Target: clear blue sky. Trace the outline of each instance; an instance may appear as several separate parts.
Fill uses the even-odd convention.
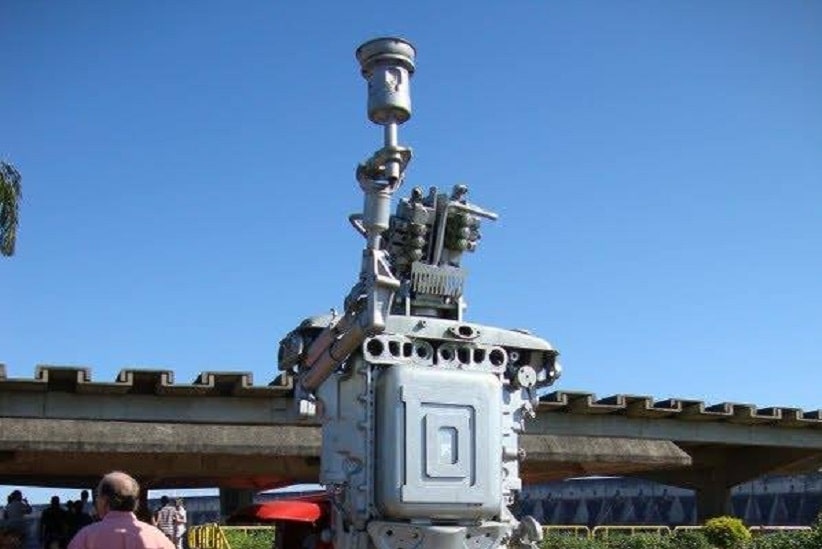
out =
[[[480,251],[469,259],[468,318],[475,322],[530,329],[558,346],[566,372],[556,388],[609,394],[626,393],[818,409],[822,401],[822,3],[809,1],[453,2],[54,2],[19,0],[0,5],[2,155],[23,173],[24,196],[17,256],[1,261],[0,358],[12,377],[32,377],[36,363],[90,366],[97,381],[111,381],[123,367],[167,368],[184,384],[204,370],[250,370],[261,385],[275,378],[277,341],[304,317],[338,307],[357,274],[361,241],[345,218],[362,207],[353,167],[381,145],[381,132],[365,118],[366,91],[352,52],[361,42],[378,35],[401,35],[417,45],[418,63],[412,86],[415,114],[400,130],[400,140],[416,151],[402,196],[413,186],[469,184],[472,200],[501,214],[500,222],[485,224]]]

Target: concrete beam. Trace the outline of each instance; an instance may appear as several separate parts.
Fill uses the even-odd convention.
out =
[[[680,419],[630,417],[619,415],[578,415],[570,413],[542,413],[528,423],[528,432],[533,433],[564,436],[575,435],[598,437],[618,437],[640,439],[671,440],[677,442],[688,442],[711,444],[801,448],[822,450],[822,429],[806,427],[787,428],[761,424],[750,424]]]
[[[320,442],[319,428],[280,425],[270,426],[251,425],[243,427],[218,425],[147,423],[110,421],[19,419],[0,418],[0,451],[15,451],[141,453],[258,454],[272,456],[317,456]]]
[[[0,410],[3,416],[9,418],[96,419],[104,418],[108,421],[138,421],[180,423],[209,423],[247,425],[300,424],[291,412],[294,399],[282,396],[258,397],[238,397],[182,395],[130,394],[53,392],[49,391],[28,392],[20,391],[0,391]]]
[[[692,465],[687,468],[673,468],[665,470],[648,471],[634,475],[670,485],[694,489],[698,489],[708,481],[713,484],[721,483],[728,488],[767,474],[783,474],[787,471],[796,472],[808,472],[822,455],[822,453],[814,450],[785,448],[778,451],[767,447],[743,447],[708,445],[684,445],[680,446],[692,457]],[[798,469],[802,465],[808,466],[803,470]]]
[[[319,428],[278,425],[250,426],[124,422],[104,422],[84,420],[12,419],[0,417],[0,483],[29,485],[80,486],[94,485],[103,473],[116,468],[128,471],[142,479],[147,486],[265,488],[287,482],[313,482],[318,478],[321,437]],[[558,437],[527,434],[522,437],[522,446],[527,451],[522,473],[526,481],[534,482],[584,474],[620,474],[641,469],[684,466],[690,462],[688,456],[668,441],[633,441],[621,439],[591,439],[587,437]]]
[[[578,476],[601,475],[625,475],[639,471],[686,467],[691,464],[691,456],[670,441],[636,440],[617,438],[589,437],[577,436],[525,435],[521,439],[521,446],[525,453],[525,459],[522,465],[522,475],[526,482],[544,482]]]

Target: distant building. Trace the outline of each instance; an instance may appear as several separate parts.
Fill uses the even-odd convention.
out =
[[[525,488],[516,508],[517,513],[523,515],[530,514],[543,524],[578,524],[590,526],[622,524],[689,525],[696,524],[696,501],[693,491],[628,477],[598,478],[573,479],[530,486]],[[822,510],[822,473],[787,477],[766,477],[739,485],[732,490],[731,503],[733,514],[751,525],[810,525]]]

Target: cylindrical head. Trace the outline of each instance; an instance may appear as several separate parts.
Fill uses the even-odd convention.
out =
[[[410,78],[414,72],[416,51],[410,43],[400,38],[386,37],[371,40],[361,45],[356,52],[356,56],[361,66],[361,72],[368,82],[368,115],[370,120],[377,124],[403,123],[411,117]]]

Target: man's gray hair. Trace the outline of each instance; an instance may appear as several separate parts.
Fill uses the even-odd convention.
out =
[[[109,508],[114,511],[121,511],[134,512],[138,507],[140,490],[139,485],[135,479],[126,473],[119,471],[114,471],[104,475],[97,487],[97,495],[107,497]]]

